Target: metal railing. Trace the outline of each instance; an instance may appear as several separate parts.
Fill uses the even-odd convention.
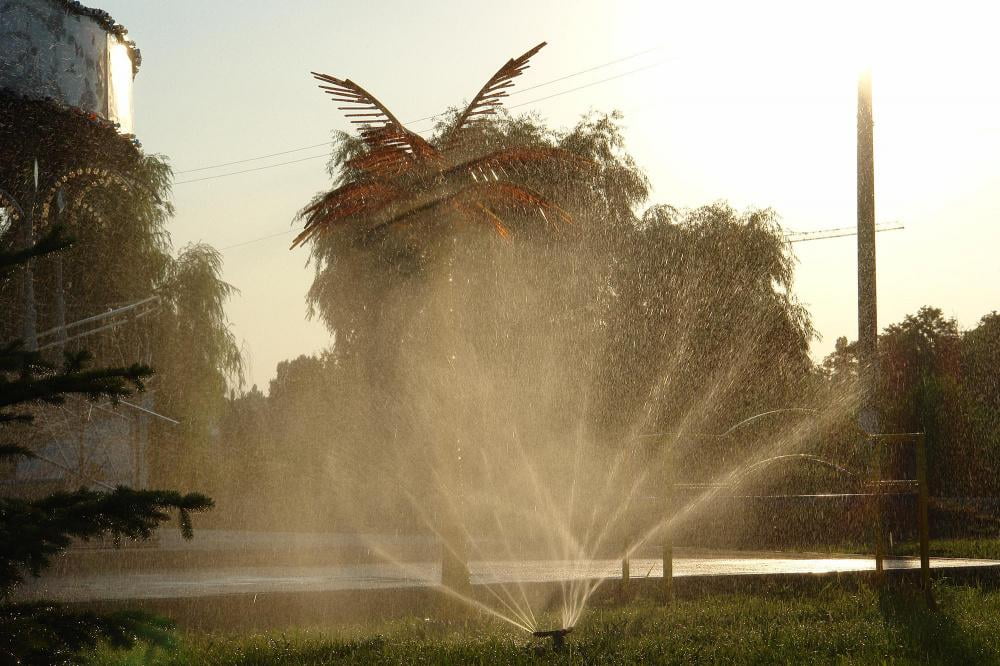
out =
[[[869,479],[861,482],[861,493],[827,493],[807,496],[813,498],[830,498],[859,497],[871,499],[875,535],[874,554],[876,575],[879,582],[884,580],[885,563],[887,547],[884,521],[885,501],[888,496],[916,496],[916,517],[919,546],[920,568],[920,583],[929,604],[931,601],[929,542],[929,491],[927,479],[927,462],[925,433],[865,434],[866,439],[876,459]],[[685,483],[676,481],[673,477],[674,466],[668,455],[663,460],[665,473],[663,507],[664,515],[669,517],[679,491],[721,491],[727,488],[735,488],[747,475],[771,465],[797,461],[805,461],[821,465],[857,479],[863,479],[868,475],[851,470],[835,462],[811,454],[798,453],[776,456],[752,462],[722,483]],[[885,479],[885,452],[890,445],[914,446],[916,478]],[[668,521],[663,534],[662,553],[664,598],[670,600],[673,596],[673,537]],[[629,579],[629,565],[627,555],[622,562],[623,582]],[[792,494],[770,494],[765,497],[773,499],[806,497]],[[764,498],[757,495],[740,495],[745,499]]]

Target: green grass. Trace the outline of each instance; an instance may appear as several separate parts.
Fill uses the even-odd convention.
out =
[[[943,540],[930,540],[929,548],[931,557],[989,559],[1000,560],[1000,539],[945,539]],[[919,555],[919,544],[911,542],[898,545],[896,551],[898,555]]]
[[[961,539],[932,539],[929,544],[931,557],[1000,560],[1000,538],[963,538]],[[854,555],[873,556],[875,546],[871,543],[865,544],[845,542],[845,543],[799,547],[790,546],[783,549],[790,552],[809,553],[821,553],[835,555]],[[893,556],[919,556],[919,544],[915,541],[906,541],[895,544],[892,550]]]
[[[538,663],[615,664],[643,663],[776,664],[1000,664],[1000,592],[941,586],[937,587],[938,611],[927,610],[915,591],[878,592],[866,589],[850,591],[835,586],[811,593],[717,595],[678,601],[667,608],[642,600],[623,606],[607,605],[589,609],[570,638],[566,652],[555,654],[546,646],[485,617],[450,621],[418,619],[365,628],[244,635],[179,634],[175,650],[137,648],[127,652],[106,650],[94,654],[91,663],[104,666],[132,664],[220,666],[353,664],[534,664]]]

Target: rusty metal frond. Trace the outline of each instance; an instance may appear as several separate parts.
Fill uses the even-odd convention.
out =
[[[505,239],[510,238],[510,231],[504,224],[500,217],[486,206],[476,203],[470,204],[455,198],[451,205],[461,214],[466,215],[474,219],[478,218],[485,221],[493,226],[499,236]]]
[[[333,190],[318,198],[303,210],[301,215],[305,220],[303,231],[298,234],[293,241],[291,247],[295,248],[322,232],[358,213],[373,213],[383,208],[399,194],[395,189],[380,182],[351,182]]]
[[[515,78],[521,75],[529,66],[528,61],[545,46],[547,42],[543,42],[516,58],[512,58],[491,77],[456,120],[446,135],[449,141],[458,133],[477,119],[482,116],[494,114],[501,105],[503,98],[508,96],[507,89],[513,87]]]
[[[450,193],[413,206],[407,210],[377,225],[373,230],[383,230],[391,226],[408,221],[417,216],[426,213],[443,205],[448,205],[457,210],[475,210],[478,216],[484,216],[488,212],[499,219],[500,211],[512,211],[523,214],[539,213],[544,220],[548,221],[550,215],[567,224],[572,223],[572,218],[566,211],[529,188],[503,181],[484,181],[471,184]],[[504,226],[502,233],[494,220],[489,219],[500,235],[505,236],[508,229]]]
[[[346,105],[337,107],[356,125],[368,151],[346,163],[356,179],[316,199],[299,214],[306,224],[291,246],[296,247],[326,231],[341,227],[352,220],[368,217],[367,233],[385,231],[397,224],[422,219],[423,215],[444,205],[473,219],[488,222],[502,238],[510,234],[501,217],[506,214],[540,215],[547,223],[551,218],[568,223],[572,221],[568,213],[530,188],[510,182],[510,174],[536,164],[563,165],[581,168],[593,167],[592,162],[569,151],[548,147],[508,148],[470,158],[460,146],[462,130],[471,126],[478,119],[496,112],[517,77],[529,66],[529,60],[547,44],[543,42],[518,57],[511,59],[492,76],[444,135],[440,150],[406,128],[379,100],[353,81],[312,72],[332,99]]]
[[[500,181],[475,183],[461,191],[457,196],[479,204],[489,205],[491,209],[504,208],[528,214],[538,211],[547,222],[549,213],[566,224],[572,223],[572,218],[567,212],[538,193],[526,187],[507,182]]]
[[[478,174],[489,172],[494,174],[498,171],[506,176],[506,169],[516,169],[516,167],[542,163],[555,164],[559,163],[578,168],[589,168],[593,166],[593,162],[565,149],[544,147],[532,147],[530,148],[514,148],[504,149],[458,164],[444,172],[447,177],[464,171],[476,178]]]
[[[347,162],[346,166],[353,168],[378,178],[391,177],[415,166],[415,157],[417,162],[440,163],[444,157],[422,139],[418,142],[410,142],[408,137],[392,126],[387,126],[374,131],[369,142],[369,151]]]
[[[328,93],[333,101],[347,104],[347,106],[337,106],[352,123],[359,126],[359,134],[373,151],[387,150],[396,151],[403,155],[418,159],[437,153],[436,149],[418,135],[406,129],[400,121],[375,97],[361,86],[349,79],[341,79],[321,73],[311,72],[314,77],[322,83],[319,87]]]

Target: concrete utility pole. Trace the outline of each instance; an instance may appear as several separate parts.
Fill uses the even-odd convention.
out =
[[[858,321],[859,403],[858,421],[861,428],[870,435],[879,434],[879,421],[877,409],[878,352],[877,347],[876,233],[875,218],[872,85],[870,72],[866,72],[859,78],[857,117],[857,237],[858,259]],[[880,576],[883,572],[886,549],[883,521],[883,504],[881,495],[882,461],[883,453],[879,439],[872,437],[868,440],[872,446],[875,487],[875,567]]]
[[[857,239],[858,261],[858,354],[860,378],[861,401],[859,407],[859,422],[863,429],[870,433],[877,433],[878,421],[876,410],[877,344],[876,244],[872,101],[872,86],[870,73],[866,73],[859,79],[857,121]]]

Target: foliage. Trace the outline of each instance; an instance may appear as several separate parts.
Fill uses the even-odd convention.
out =
[[[49,565],[51,558],[69,547],[74,539],[88,540],[94,537],[108,534],[118,538],[145,540],[151,537],[156,527],[170,518],[169,509],[176,509],[179,514],[181,531],[185,538],[193,536],[190,512],[212,508],[212,502],[204,496],[196,493],[184,495],[172,491],[136,490],[120,486],[109,492],[81,489],[71,492],[57,492],[36,500],[25,500],[14,498],[0,498],[2,518],[0,522],[0,590],[9,590],[12,585],[22,580],[22,569],[37,577]]]
[[[954,319],[946,318],[941,309],[924,306],[899,322],[886,327],[879,338],[879,389],[881,428],[884,432],[926,432],[931,490],[934,495],[971,497],[996,495],[1000,488],[996,481],[1000,466],[1000,440],[997,435],[998,413],[996,370],[1000,357],[996,351],[1000,346],[1000,319],[994,314],[984,316],[976,328],[962,333]],[[825,371],[833,385],[854,386],[856,381],[856,345],[840,339],[836,349],[824,362]]]
[[[190,512],[211,508],[212,501],[199,493],[183,494],[171,491],[140,490],[118,487],[108,493],[84,488],[71,492],[59,492],[34,500],[11,497],[0,497],[0,600],[0,654],[18,663],[61,659],[104,638],[127,645],[136,637],[162,633],[162,623],[135,614],[95,615],[43,604],[15,605],[5,602],[14,586],[26,572],[36,576],[75,539],[85,540],[105,536],[145,539],[177,509],[183,535],[191,538]],[[16,341],[0,348],[0,422],[10,428],[12,423],[31,424],[33,405],[61,403],[68,394],[115,401],[132,393],[130,386],[140,390],[152,371],[139,363],[126,368],[89,368],[87,353],[68,354],[62,368],[46,362],[35,352],[24,352]],[[3,445],[4,458],[29,457],[33,455],[27,448],[17,443]],[[20,262],[57,250],[50,242],[20,255]],[[11,270],[18,264],[0,251],[0,264]]]
[[[341,358],[332,351],[313,356],[302,356],[279,363],[266,396],[256,388],[228,400],[220,420],[220,440],[222,447],[239,449],[240,455],[227,462],[226,474],[215,493],[220,499],[219,519],[251,529],[313,530],[385,530],[405,523],[390,501],[381,506],[379,494],[372,490],[377,478],[357,471],[380,454],[372,450],[354,414],[366,412],[365,394],[350,384],[354,377],[341,364]]]
[[[0,648],[0,655],[19,664],[57,664],[78,663],[82,661],[81,653],[100,643],[114,648],[127,648],[138,642],[166,649],[174,645],[171,622],[142,612],[124,611],[103,614],[69,609],[58,604],[32,603],[0,605],[0,633],[8,642]]]
[[[221,279],[222,257],[213,247],[199,243],[186,246],[168,267],[158,291],[162,305],[154,334],[154,359],[165,368],[158,389],[160,396],[157,407],[164,413],[180,419],[182,424],[156,423],[153,434],[158,442],[156,453],[157,482],[188,487],[206,487],[219,472],[215,471],[222,461],[212,461],[210,455],[228,390],[242,387],[244,368],[242,353],[226,319],[225,304],[237,290]]]
[[[696,432],[721,432],[744,418],[778,407],[803,406],[804,390],[812,371],[807,349],[814,334],[807,311],[792,297],[793,259],[773,210],[751,210],[740,214],[722,202],[683,212],[663,205],[650,208],[624,241],[626,249],[615,265],[610,290],[616,296],[610,307],[606,358],[601,383],[608,393],[607,418],[620,429],[642,427],[651,432],[676,430],[679,423]]]

